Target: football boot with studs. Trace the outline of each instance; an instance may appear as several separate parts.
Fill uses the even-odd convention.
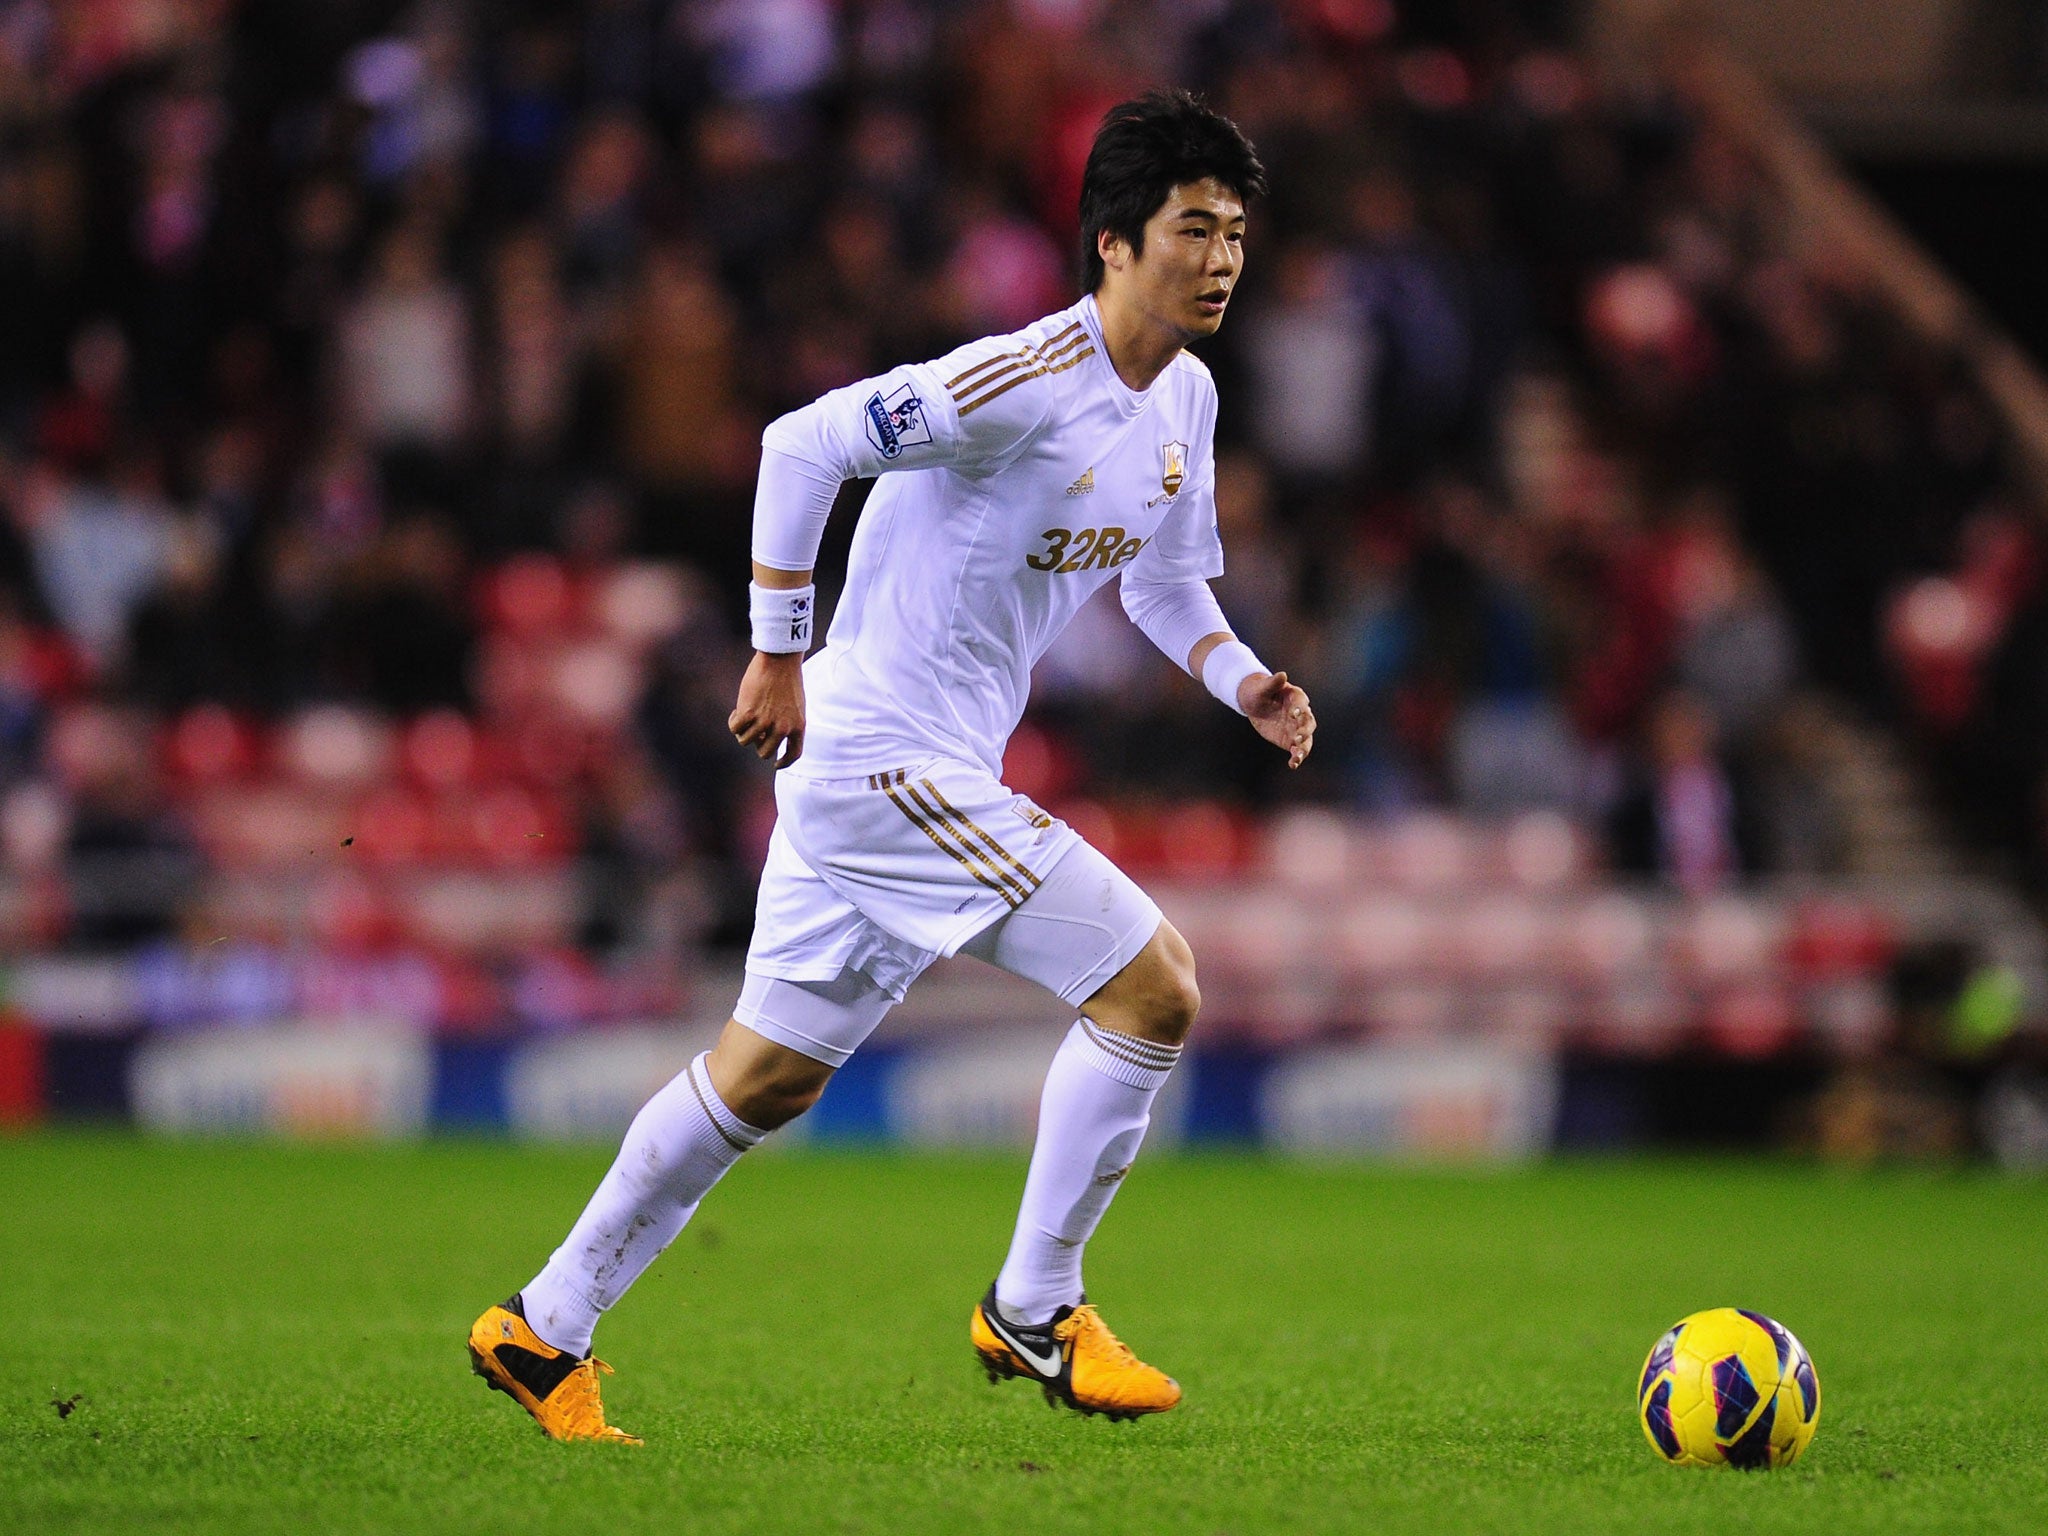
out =
[[[1037,1382],[1051,1407],[1068,1406],[1086,1415],[1105,1414],[1115,1422],[1169,1410],[1179,1402],[1182,1390],[1174,1379],[1138,1359],[1103,1321],[1093,1304],[1060,1307],[1046,1324],[1015,1324],[1000,1312],[993,1285],[970,1318],[970,1336],[978,1360],[992,1384],[1009,1377]]]
[[[611,1368],[591,1354],[580,1358],[546,1344],[526,1322],[521,1296],[515,1295],[504,1303],[487,1309],[473,1324],[468,1343],[473,1370],[492,1390],[505,1393],[529,1413],[545,1434],[558,1441],[603,1441],[640,1446],[643,1441],[606,1421],[599,1389],[598,1373],[611,1374]]]

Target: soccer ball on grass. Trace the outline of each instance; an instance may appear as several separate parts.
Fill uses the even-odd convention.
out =
[[[1639,1380],[1638,1407],[1643,1430],[1658,1454],[1674,1464],[1759,1469],[1788,1466],[1805,1450],[1817,1427],[1821,1396],[1811,1357],[1790,1331],[1758,1312],[1723,1307],[1691,1314],[1669,1330],[1652,1348]]]

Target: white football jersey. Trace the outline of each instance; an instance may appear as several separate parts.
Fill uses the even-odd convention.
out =
[[[803,756],[789,771],[815,778],[846,778],[941,755],[980,765],[999,776],[1005,744],[1024,711],[1032,667],[1087,598],[1125,569],[1159,583],[1212,579],[1224,569],[1213,500],[1216,393],[1207,368],[1182,352],[1144,393],[1129,390],[1110,365],[1095,301],[1091,298],[1014,333],[973,342],[935,361],[908,365],[834,392],[769,426],[763,444],[839,478],[879,477],[854,535],[846,584],[823,647],[804,664],[808,718]]]

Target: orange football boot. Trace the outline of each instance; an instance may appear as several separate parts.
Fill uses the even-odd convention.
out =
[[[1175,1380],[1140,1360],[1116,1336],[1089,1303],[1060,1308],[1049,1323],[1031,1326],[1016,1325],[1001,1315],[992,1286],[970,1318],[970,1336],[978,1359],[992,1384],[1006,1377],[1019,1377],[1038,1382],[1050,1406],[1065,1404],[1086,1415],[1102,1413],[1117,1421],[1169,1410],[1179,1402],[1182,1392]]]
[[[503,1304],[489,1308],[473,1323],[468,1342],[473,1371],[493,1390],[507,1394],[532,1416],[544,1433],[558,1441],[596,1440],[641,1446],[643,1441],[606,1421],[599,1391],[598,1372],[610,1374],[612,1368],[592,1355],[579,1358],[546,1344],[527,1324],[521,1298],[517,1294]]]

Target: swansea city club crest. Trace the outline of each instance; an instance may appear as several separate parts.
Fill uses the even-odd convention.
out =
[[[1162,445],[1163,464],[1162,491],[1168,499],[1178,495],[1184,480],[1187,443],[1174,441]]]
[[[1178,440],[1162,444],[1162,493],[1150,499],[1146,504],[1148,509],[1164,501],[1172,501],[1179,493],[1184,482],[1187,444]]]

